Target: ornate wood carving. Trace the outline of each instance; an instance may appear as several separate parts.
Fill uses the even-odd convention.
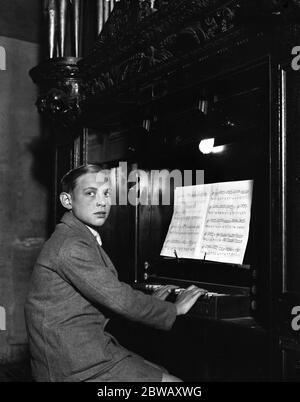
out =
[[[289,14],[288,19],[293,14],[297,0],[254,0],[250,2],[246,0],[180,0],[164,1],[157,13],[151,6],[151,2],[147,0],[134,1],[130,0],[125,0],[116,6],[100,35],[91,54],[79,63],[80,67],[86,73],[90,95],[100,95],[114,87],[119,87],[128,82],[131,87],[159,75],[162,70],[171,71],[186,63],[189,58],[199,55],[208,49],[222,47],[222,42],[230,47],[230,36],[240,37],[236,40],[245,40],[252,35],[257,35],[260,30],[263,32],[269,29],[274,18],[273,26],[277,23],[276,17],[282,13]]]
[[[80,101],[83,95],[82,91],[83,85],[82,78],[77,63],[78,59],[70,57],[66,58],[51,59],[30,70],[31,79],[40,86],[41,93],[37,100],[36,104],[39,112],[47,118],[60,125],[65,126],[69,126],[80,123],[81,114]]]
[[[195,47],[201,45],[206,41],[214,38],[219,34],[223,34],[236,26],[234,22],[240,9],[240,1],[236,0],[229,2],[225,0],[173,0],[168,2],[157,12],[152,13],[148,2],[140,1],[138,5],[130,0],[125,0],[116,7],[98,39],[92,54],[84,59],[81,66],[94,68],[103,72],[112,68],[119,71],[115,81],[127,79],[130,74],[132,75],[150,68],[161,62],[165,62],[169,59],[180,56]],[[148,4],[148,8],[143,5]]]
[[[299,18],[299,0],[215,0],[123,0],[116,3],[100,34],[90,55],[77,62],[75,58],[54,59],[53,63],[47,62],[32,70],[31,74],[35,82],[42,85],[42,94],[38,101],[38,107],[40,112],[63,124],[80,123],[82,117],[89,109],[91,102],[98,102],[101,106],[120,106],[123,101],[124,111],[130,103],[137,104],[141,101],[141,88],[156,80],[169,80],[168,76],[176,74],[180,76],[183,66],[192,65],[193,62],[215,58],[215,63],[218,63],[218,55],[228,52],[232,47],[239,47],[238,52],[242,55],[242,48],[252,41],[262,41],[267,31],[271,41],[273,33],[284,23],[294,21]],[[100,98],[106,99],[101,103]],[[167,85],[164,92],[168,92]]]

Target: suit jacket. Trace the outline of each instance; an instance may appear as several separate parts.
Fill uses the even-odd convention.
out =
[[[131,353],[121,346],[105,329],[108,320],[107,311],[112,311],[132,320],[147,324],[160,329],[170,329],[176,317],[176,308],[173,304],[143,293],[118,280],[115,268],[107,255],[87,227],[70,212],[66,212],[51,237],[45,244],[33,269],[31,284],[25,305],[25,314],[31,357],[33,376],[38,381],[83,381],[106,371]]]

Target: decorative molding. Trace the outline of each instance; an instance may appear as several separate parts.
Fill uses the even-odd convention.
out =
[[[79,62],[80,68],[85,72],[90,90],[92,95],[99,95],[107,90],[122,86],[124,82],[134,84],[142,76],[153,76],[155,72],[166,66],[170,70],[181,63],[185,63],[190,54],[195,52],[199,54],[208,47],[220,46],[220,41],[226,42],[233,32],[247,32],[256,34],[258,30],[268,29],[272,18],[286,11],[286,3],[292,4],[297,0],[285,0],[285,2],[276,0],[222,0],[181,0],[163,1],[157,13],[150,9],[150,2],[146,0],[135,1],[131,0],[125,0],[116,6],[98,38],[91,54]]]
[[[152,94],[158,87],[158,97],[167,93],[171,87],[179,88],[180,83],[185,86],[192,76],[182,71],[196,62],[215,70],[221,56],[224,63],[231,54],[247,55],[247,49],[264,46],[270,48],[276,43],[279,53],[288,39],[289,25],[297,26],[300,13],[299,6],[300,0],[227,0],[159,0],[154,2],[147,0],[123,0],[116,4],[101,32],[90,55],[80,60],[73,57],[50,59],[30,71],[31,78],[41,87],[41,94],[37,103],[38,109],[42,114],[63,126],[83,123],[84,119],[90,119],[90,105],[97,113],[97,122],[100,108],[104,119],[108,116],[123,110],[123,114],[144,102],[143,96],[149,97],[146,93],[149,86],[150,99],[156,98]],[[275,36],[281,45],[274,42]]]
[[[71,126],[79,123],[82,115],[80,104],[84,97],[83,87],[84,89],[83,80],[77,64],[78,59],[69,57],[70,58],[54,58],[42,63],[30,71],[30,75],[34,82],[40,86],[40,94],[36,103],[38,110],[43,116],[61,126]]]
[[[139,77],[151,74],[162,67],[178,64],[188,53],[200,48],[219,37],[223,37],[238,27],[238,19],[241,8],[240,4],[242,0],[183,0],[164,1],[158,12],[150,12],[149,2],[143,1],[136,2],[129,0],[125,0],[117,4],[98,39],[91,54],[79,62],[79,66],[86,76],[87,91],[91,96],[100,95],[129,82],[135,82]],[[144,14],[145,9],[149,11],[148,16]],[[143,4],[149,4],[143,8]]]

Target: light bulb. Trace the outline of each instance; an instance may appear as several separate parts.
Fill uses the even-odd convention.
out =
[[[204,154],[208,154],[212,152],[214,146],[215,138],[209,138],[207,139],[202,139],[199,144],[199,150]]]

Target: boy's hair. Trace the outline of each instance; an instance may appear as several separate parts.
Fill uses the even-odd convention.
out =
[[[61,191],[69,193],[73,191],[75,188],[77,180],[79,177],[87,173],[98,173],[98,172],[106,170],[101,165],[93,164],[85,164],[72,169],[65,174],[62,178],[60,184],[61,182]]]

